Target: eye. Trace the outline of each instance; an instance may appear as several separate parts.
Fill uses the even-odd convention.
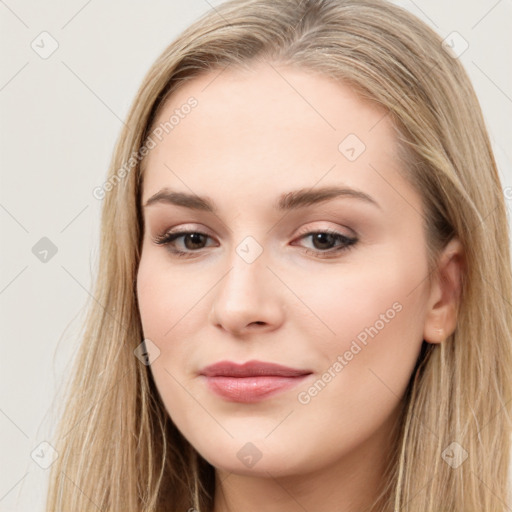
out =
[[[190,256],[188,251],[197,252],[198,249],[202,249],[205,241],[211,237],[205,233],[194,231],[181,231],[179,232],[167,232],[162,235],[156,237],[153,241],[157,244],[166,246],[171,253],[180,256]],[[175,245],[177,240],[182,239],[182,246],[185,250],[177,248]]]
[[[304,248],[304,252],[322,258],[334,257],[342,251],[348,250],[358,242],[357,238],[349,237],[333,230],[326,229],[319,231],[311,231],[300,236],[299,240],[310,238],[315,249]],[[177,232],[166,232],[154,238],[155,244],[166,246],[170,253],[179,257],[193,257],[193,253],[205,248],[205,244],[211,237],[204,233],[197,231],[181,231]]]
[[[332,257],[343,251],[347,251],[357,243],[358,239],[353,237],[349,237],[334,230],[326,229],[325,230],[308,232],[299,238],[301,240],[311,238],[314,249],[305,249],[306,253],[314,255],[321,258],[325,258]]]

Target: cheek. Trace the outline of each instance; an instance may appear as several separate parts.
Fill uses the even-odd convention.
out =
[[[207,314],[201,308],[205,306],[199,299],[206,291],[198,289],[205,287],[205,280],[191,280],[189,275],[187,280],[182,272],[173,272],[167,264],[159,262],[160,258],[148,256],[141,258],[137,278],[137,293],[140,316],[144,338],[150,340],[158,349],[158,356],[150,366],[157,386],[162,394],[167,407],[174,394],[174,385],[178,383],[171,377],[176,376],[180,381],[184,380],[177,374],[176,368],[180,369],[181,374],[194,359],[193,343],[194,333],[199,329],[197,321],[200,315]]]
[[[195,420],[191,420],[186,413],[192,411],[199,414],[194,408],[195,403],[187,392],[189,385],[187,379],[190,373],[188,367],[197,355],[197,351],[194,347],[194,335],[199,329],[199,318],[207,314],[200,299],[212,285],[207,278],[192,280],[182,272],[171,270],[168,263],[162,262],[161,256],[152,254],[150,249],[140,260],[137,278],[137,295],[144,338],[152,341],[158,348],[158,357],[150,364],[150,370],[163,403],[169,415],[186,435],[192,427],[188,427],[188,422],[200,424],[205,419],[200,416]]]
[[[174,271],[161,255],[153,255],[149,249],[147,256],[143,255],[140,262],[137,278],[137,296],[142,325],[145,337],[166,344],[165,340],[171,339],[178,330],[183,336],[184,330],[194,332],[195,321],[202,306],[201,299],[214,284],[210,276],[201,275],[200,278],[192,279],[190,274],[179,270]]]
[[[380,258],[379,263],[363,261],[357,264],[335,267],[312,272],[304,272],[286,281],[294,283],[293,289],[307,307],[301,306],[302,313],[309,313],[294,320],[305,318],[310,327],[317,324],[323,347],[343,348],[345,342],[359,336],[363,342],[368,328],[376,326],[380,336],[385,332],[411,331],[415,334],[422,332],[421,319],[422,305],[425,299],[421,284],[426,274],[421,263],[405,261],[391,254],[388,259]]]
[[[311,278],[303,282],[304,290],[310,289],[305,301],[335,334],[325,328],[322,337],[318,335],[310,349],[321,355],[323,366],[316,381],[299,390],[298,400],[308,411],[308,415],[316,418],[317,427],[329,432],[329,422],[336,422],[341,430],[355,432],[359,430],[363,436],[367,429],[376,428],[394,410],[405,391],[421,348],[425,298],[425,288],[422,283],[427,273],[421,258],[406,260],[398,251],[389,258],[382,258],[379,265],[362,263],[344,272],[333,272],[327,286],[320,289],[318,279]]]

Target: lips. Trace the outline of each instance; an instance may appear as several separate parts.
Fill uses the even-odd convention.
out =
[[[251,361],[241,364],[228,361],[222,361],[206,367],[200,372],[200,376],[205,379],[209,390],[229,401],[246,403],[259,401],[294,387],[312,373],[310,370],[300,369],[283,366],[278,364],[256,361]]]
[[[276,364],[257,361],[250,361],[243,364],[239,364],[228,361],[221,361],[221,362],[205,367],[200,374],[209,377],[225,376],[223,377],[251,377],[266,376],[295,377],[313,373],[309,370],[296,369]]]

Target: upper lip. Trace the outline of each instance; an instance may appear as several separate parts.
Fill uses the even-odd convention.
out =
[[[229,361],[221,361],[203,368],[199,374],[210,377],[218,376],[237,377],[266,376],[296,377],[312,373],[310,370],[298,369],[268,362],[263,362],[254,360],[240,364]]]

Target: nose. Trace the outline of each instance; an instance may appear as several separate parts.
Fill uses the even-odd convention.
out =
[[[235,252],[230,268],[214,289],[214,297],[210,314],[210,320],[215,326],[233,334],[240,335],[247,334],[251,332],[261,332],[274,330],[282,324],[284,315],[282,285],[273,273],[267,267],[265,258],[261,256],[251,263],[247,262]]]

